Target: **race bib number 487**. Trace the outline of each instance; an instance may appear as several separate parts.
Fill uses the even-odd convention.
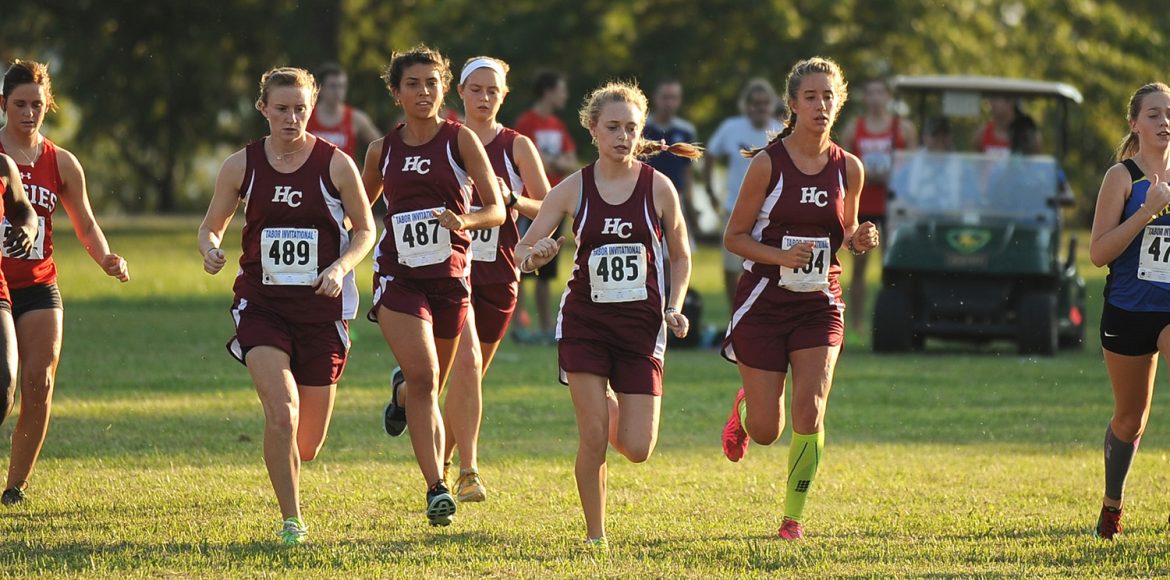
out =
[[[38,225],[36,237],[32,244],[32,248],[30,254],[24,259],[33,260],[39,260],[44,259],[44,245],[46,230],[46,222],[44,216],[37,216],[38,221]],[[10,228],[12,227],[6,216],[3,221],[3,239],[7,239]],[[6,246],[0,250],[4,258],[11,258]]]
[[[435,210],[442,212],[445,208],[437,208],[399,213],[392,216],[392,223],[399,263],[409,267],[420,267],[440,263],[448,259],[452,253],[450,231],[440,226],[438,217],[434,215]]]
[[[646,282],[647,271],[645,246],[641,244],[607,244],[594,249],[590,254],[588,264],[592,301],[596,303],[605,303],[628,302],[644,300],[648,297]]]
[[[263,284],[268,285],[310,286],[318,274],[318,230],[309,228],[267,228],[261,231],[261,259],[263,274]]]
[[[1139,279],[1157,282],[1170,283],[1170,226],[1151,226],[1145,227],[1142,239],[1139,266],[1137,274]]]
[[[786,251],[799,244],[808,243],[813,244],[812,255],[809,263],[805,266],[797,269],[781,267],[780,286],[795,292],[809,292],[818,291],[829,287],[828,276],[831,260],[829,255],[830,241],[828,237],[813,237],[783,236],[781,248]]]

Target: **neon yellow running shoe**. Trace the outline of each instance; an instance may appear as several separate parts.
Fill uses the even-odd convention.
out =
[[[482,502],[486,500],[486,488],[481,481],[480,476],[477,470],[473,468],[469,470],[461,470],[455,489],[457,499],[461,502]]]
[[[292,516],[280,522],[281,528],[278,532],[280,538],[283,545],[288,546],[297,546],[307,542],[307,537],[308,527],[298,516]]]
[[[603,536],[598,538],[587,538],[583,544],[583,549],[584,553],[593,557],[604,557],[609,555],[609,545],[606,537]]]

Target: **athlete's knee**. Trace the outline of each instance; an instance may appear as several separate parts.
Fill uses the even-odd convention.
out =
[[[578,453],[579,458],[594,460],[598,462],[603,462],[609,445],[608,434],[608,429],[603,425],[598,425],[590,429],[581,429]]]
[[[405,380],[409,396],[427,396],[426,393],[437,395],[438,384],[438,369],[429,365],[425,365],[420,368],[403,369],[403,376]]]
[[[1139,414],[1131,414],[1117,415],[1112,419],[1111,428],[1115,437],[1123,441],[1133,441],[1140,437],[1144,432],[1146,425],[1147,415],[1143,413]]]
[[[324,441],[323,439],[317,442],[305,444],[298,444],[298,448],[300,459],[305,462],[313,461],[319,454],[323,447]]]
[[[478,349],[475,349],[470,352],[460,354],[453,363],[452,376],[457,376],[462,377],[464,381],[474,380],[477,379],[482,371],[482,357]]]
[[[656,443],[652,440],[629,443],[623,442],[621,451],[624,457],[629,461],[633,463],[642,463],[648,460],[652,454]]]
[[[750,409],[744,426],[745,430],[753,442],[765,446],[770,445],[778,439],[782,428],[783,417],[775,418],[753,418]]]
[[[26,372],[22,373],[20,386],[22,399],[22,406],[32,402],[43,404],[48,402],[52,394],[54,387],[54,378],[46,369],[35,372]]]
[[[267,429],[276,431],[280,433],[289,434],[293,433],[297,427],[299,420],[299,410],[295,403],[285,401],[277,403],[264,403]]]
[[[810,399],[806,404],[800,405],[794,405],[792,411],[792,423],[795,430],[801,433],[813,433],[821,431],[827,401],[825,397],[817,396]]]

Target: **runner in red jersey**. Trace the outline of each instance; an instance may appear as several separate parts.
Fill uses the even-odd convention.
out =
[[[315,78],[320,87],[318,101],[308,122],[307,131],[333,144],[356,161],[360,150],[364,152],[367,145],[380,137],[381,133],[365,113],[347,104],[348,76],[340,66],[334,63],[327,63],[320,66],[315,73]]]
[[[0,218],[5,218],[17,227],[6,228],[3,241],[3,254],[17,257],[26,257],[31,253],[33,241],[37,233],[36,215],[24,192],[19,171],[15,162],[5,154],[0,153],[0,191],[3,203],[0,207]],[[12,314],[12,304],[7,283],[0,269],[0,356],[0,387],[3,391],[0,412],[0,425],[8,416],[14,406],[18,358],[16,332]],[[23,499],[23,490],[12,493],[5,492],[2,497],[5,505],[16,503]],[[0,259],[1,266],[5,259]]]
[[[598,160],[568,177],[550,192],[535,220],[517,247],[521,271],[532,272],[550,260],[565,241],[549,237],[564,217],[572,217],[577,246],[574,272],[563,295],[557,326],[560,379],[570,387],[580,436],[575,473],[586,522],[588,548],[603,550],[608,546],[605,536],[606,455],[608,443],[634,463],[647,460],[656,443],[662,386],[661,382],[667,327],[679,338],[686,336],[690,322],[679,312],[689,284],[691,267],[689,242],[676,191],[670,179],[637,159],[663,151],[696,159],[702,155],[699,149],[688,143],[665,144],[641,138],[649,107],[645,95],[635,85],[612,82],[593,91],[580,111],[580,123],[591,132],[598,149]],[[670,281],[668,298],[664,276],[664,250],[668,250]]]
[[[1017,97],[994,95],[988,98],[991,118],[980,131],[974,135],[975,141],[974,145],[977,150],[986,154],[1005,157],[1012,153],[1029,154],[1039,153],[1041,146],[1041,136],[1035,120],[1023,110]]]
[[[22,260],[6,255],[2,268],[12,294],[12,310],[20,356],[21,411],[16,424],[4,498],[11,503],[21,501],[47,433],[56,370],[61,352],[63,313],[53,254],[53,214],[59,200],[73,222],[75,233],[93,259],[107,274],[125,282],[129,277],[126,261],[110,251],[107,241],[90,208],[83,171],[76,157],[40,134],[46,110],[54,109],[50,78],[46,64],[16,60],[5,74],[0,106],[6,113],[7,122],[0,132],[0,151],[14,158],[23,176],[23,187],[37,214],[38,230],[31,254]]]
[[[859,156],[863,163],[866,175],[866,182],[859,201],[858,222],[872,221],[880,230],[884,229],[887,199],[889,195],[887,184],[892,167],[894,150],[917,148],[917,136],[915,127],[910,121],[892,113],[890,109],[891,93],[886,80],[882,78],[871,78],[864,85],[864,114],[854,118],[845,130],[842,141],[850,151]],[[866,322],[868,253],[855,257],[849,287],[850,303],[854,309],[850,320],[852,329],[860,330]]]
[[[392,95],[404,110],[406,121],[384,137],[372,143],[366,157],[363,178],[371,203],[385,192],[387,209],[382,237],[377,247],[374,281],[374,305],[367,317],[377,322],[400,367],[392,373],[392,396],[384,411],[384,429],[394,437],[408,427],[416,459],[428,487],[426,513],[431,525],[449,525],[456,510],[441,469],[445,450],[445,430],[437,399],[450,371],[469,307],[471,260],[471,230],[490,230],[504,223],[506,211],[501,200],[500,188],[482,144],[471,129],[438,116],[452,78],[449,61],[437,51],[421,45],[404,52],[396,52],[383,77]],[[481,209],[472,210],[472,184],[479,187]]]
[[[469,59],[464,65],[457,88],[464,105],[467,127],[474,131],[483,143],[495,175],[505,183],[507,194],[505,222],[499,227],[472,231],[471,306],[456,355],[445,405],[446,442],[444,472],[450,466],[457,446],[460,454],[460,471],[454,490],[458,501],[484,501],[487,493],[477,466],[478,439],[482,410],[482,380],[499,347],[516,306],[519,275],[514,256],[519,236],[516,219],[519,214],[533,219],[550,187],[538,153],[531,139],[497,123],[497,113],[508,92],[506,78],[508,64],[498,59],[480,56]],[[478,190],[473,190],[472,207],[481,206]]]
[[[318,91],[312,75],[300,68],[276,68],[263,75],[257,107],[269,122],[270,135],[229,156],[220,171],[212,201],[198,235],[206,272],[216,274],[227,264],[219,243],[240,202],[245,205],[240,266],[234,285],[235,297],[232,310],[237,332],[227,345],[230,353],[248,367],[265,412],[264,458],[284,520],[280,535],[284,545],[304,543],[308,532],[300,513],[299,474],[301,462],[314,459],[321,449],[328,430],[338,380],[342,375],[349,349],[348,321],[357,315],[358,297],[353,270],[374,244],[374,223],[354,162],[329,143],[306,132],[306,124]],[[347,217],[352,229],[344,227]]]
[[[843,244],[854,253],[869,251],[878,244],[878,230],[870,221],[857,226],[857,205],[865,174],[859,159],[830,141],[830,130],[847,96],[844,75],[835,62],[818,57],[798,62],[787,77],[786,95],[792,114],[784,131],[761,150],[744,152],[753,156],[724,236],[727,250],[744,258],[745,272],[740,281],[722,354],[738,366],[743,383],[722,436],[725,455],[734,462],[742,458],[748,447],[748,437],[765,446],[775,442],[783,428],[783,387],[790,367],[793,381],[792,412],[793,434],[789,457],[787,494],[779,537],[788,540],[804,537],[801,521],[806,496],[818,469],[824,446],[823,420],[834,369],[843,337],[843,306],[838,280],[841,269],[835,253]]]

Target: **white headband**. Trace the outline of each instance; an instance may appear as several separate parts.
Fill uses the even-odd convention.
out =
[[[469,75],[476,70],[482,68],[488,68],[498,73],[502,81],[506,82],[506,73],[501,65],[495,59],[479,58],[468,63],[463,69],[461,73],[459,84],[463,85],[466,81]]]

